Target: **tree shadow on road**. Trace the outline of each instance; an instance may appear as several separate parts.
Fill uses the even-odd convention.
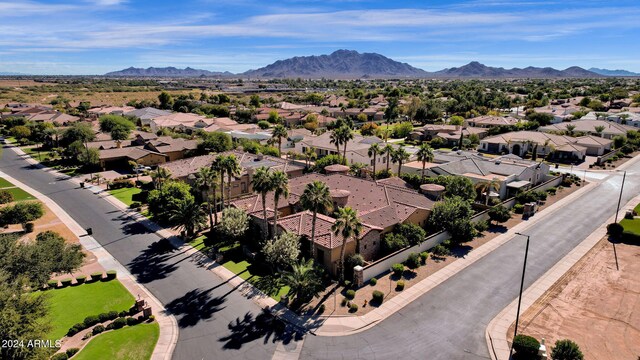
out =
[[[222,296],[216,297],[212,297],[212,292],[216,287],[207,290],[197,289],[189,291],[183,296],[175,299],[166,305],[169,312],[178,318],[178,324],[180,328],[190,327],[194,326],[203,320],[209,319],[217,312],[223,309],[222,304],[226,301],[226,297],[228,293]]]
[[[262,338],[264,343],[281,341],[285,344],[289,344],[292,340],[297,341],[302,339],[304,334],[304,330],[298,328],[279,319],[270,313],[266,308],[261,313],[256,316],[248,312],[241,318],[239,317],[227,325],[231,333],[227,336],[220,338],[219,341],[224,342],[223,349],[240,349],[243,345]]]
[[[150,245],[128,264],[129,270],[137,279],[141,283],[148,283],[160,279],[166,278],[168,274],[176,270],[176,263],[168,263],[169,260],[175,256],[178,251],[170,244],[168,240],[164,239],[155,242]]]

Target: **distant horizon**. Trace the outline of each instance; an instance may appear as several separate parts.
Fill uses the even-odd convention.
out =
[[[504,0],[433,0],[428,4],[415,0],[384,1],[336,0],[283,0],[264,3],[257,0],[186,0],[179,2],[163,0],[0,0],[0,10],[3,14],[2,34],[0,42],[0,71],[40,75],[98,75],[131,67],[188,67],[213,71],[240,73],[291,57],[327,54],[336,49],[352,49],[362,52],[374,52],[430,72],[464,65],[472,61],[503,68],[548,67],[563,69],[573,66],[640,72],[640,48],[632,45],[640,33],[640,4],[632,0],[610,1]]]

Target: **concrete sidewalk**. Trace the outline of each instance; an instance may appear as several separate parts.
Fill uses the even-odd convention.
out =
[[[0,176],[31,194],[46,205],[78,238],[83,247],[95,255],[101,265],[108,270],[116,270],[118,274],[118,279],[134,297],[144,298],[151,307],[154,315],[160,327],[160,334],[152,355],[152,360],[170,360],[178,339],[178,326],[175,317],[167,312],[163,305],[145,287],[138,283],[134,276],[96,241],[93,237],[89,236],[83,228],[57,204],[43,194],[0,171]],[[20,148],[14,147],[13,150],[20,155],[26,155]],[[32,164],[41,166],[38,162],[30,158],[25,158]],[[52,169],[44,168],[65,177],[68,175],[58,173]]]

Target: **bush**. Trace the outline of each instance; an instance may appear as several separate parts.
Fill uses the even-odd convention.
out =
[[[119,329],[127,325],[127,319],[123,318],[124,317],[120,317],[116,319],[112,322],[114,329]]]
[[[420,258],[423,264],[427,264],[426,263],[429,257],[429,253],[425,251],[420,253]]]
[[[403,290],[405,286],[405,282],[401,280],[399,281],[398,281],[396,285],[396,289],[397,291],[401,291]]]
[[[87,327],[82,323],[77,323],[70,328],[67,333],[67,336],[72,336],[85,329]]]
[[[410,253],[406,261],[405,262],[407,266],[411,269],[415,269],[419,268],[421,264],[420,261],[420,257],[418,253]]]
[[[87,332],[83,337],[82,339],[85,340],[89,339],[92,335],[92,332]]]
[[[72,281],[72,279],[70,278],[65,278],[60,281],[62,287],[66,287],[71,285]]]
[[[518,359],[535,359],[538,353],[539,348],[540,344],[536,339],[530,336],[526,335],[516,335],[513,341],[513,348],[518,355]]]
[[[65,353],[57,353],[50,357],[51,360],[67,360],[69,358],[67,354]]]
[[[128,317],[127,319],[126,317],[126,324],[129,326],[133,326],[139,323],[137,319],[132,317]]]
[[[0,190],[0,204],[6,204],[12,202],[13,202],[14,199],[12,194],[9,192],[5,190]]]
[[[349,312],[353,313],[357,312],[358,308],[358,305],[354,303],[351,303],[349,307]]]
[[[546,190],[549,194],[554,195],[556,194],[557,190],[557,188],[555,187],[551,187],[553,188],[550,188]]]
[[[107,330],[113,330],[114,328],[114,324],[112,323],[114,322],[110,323],[104,328]]]
[[[95,335],[99,334],[105,331],[105,327],[102,325],[96,325],[92,330],[92,334]]]
[[[110,270],[106,272],[106,279],[107,281],[111,280],[116,279],[117,275],[117,271],[115,270]]]
[[[370,279],[369,282],[371,286],[375,286],[377,283],[377,278],[374,277]]]
[[[106,318],[109,320],[116,320],[114,319],[118,318],[118,312],[116,311],[111,311],[107,313],[108,317]]]
[[[95,272],[91,274],[91,282],[93,282],[101,280],[103,275],[103,272]]]
[[[432,253],[437,256],[440,257],[442,257],[450,255],[451,253],[448,247],[447,247],[442,244],[438,244],[432,249]]]
[[[383,302],[384,298],[384,293],[380,291],[376,290],[372,292],[372,302],[377,303],[375,304],[380,304]]]
[[[317,313],[320,314],[324,313],[326,307],[325,304],[321,304],[318,308]]]
[[[154,315],[150,315],[148,318],[149,323],[150,322],[153,322],[155,320],[155,316]],[[323,303],[322,305],[324,305]]]
[[[50,288],[56,288],[58,285],[58,280],[50,280],[47,282],[47,286]]]
[[[402,274],[404,270],[404,265],[397,263],[396,263],[392,265],[391,270],[392,270],[394,275],[398,276],[402,275]]]
[[[344,286],[347,288],[351,287],[352,283],[350,280],[344,280]]]
[[[348,299],[344,298],[342,298],[341,302],[341,306],[344,307],[345,307],[348,302]]]
[[[611,237],[618,238],[623,234],[624,229],[622,225],[618,223],[611,223],[607,225],[607,232]]]
[[[89,316],[84,319],[83,323],[85,327],[86,328],[90,327],[99,323],[100,321],[100,319],[96,316]]]
[[[626,212],[624,218],[627,219],[631,220],[634,219],[634,215],[633,212]]]
[[[138,209],[142,207],[142,204],[139,202],[135,201],[131,203],[129,207],[132,209]]]
[[[513,208],[514,212],[517,214],[522,214],[524,210],[524,205],[520,204],[516,204]]]
[[[576,343],[570,340],[566,339],[556,341],[552,351],[551,352],[551,359],[556,360],[583,360],[584,356],[579,347]]]
[[[109,320],[109,314],[107,313],[102,313],[98,315],[99,320],[101,323]]]
[[[351,290],[347,290],[345,294],[345,297],[350,300],[354,299],[355,295],[355,290],[349,289]]]
[[[66,355],[70,358],[74,356],[75,354],[79,352],[79,348],[70,348],[66,350]]]
[[[476,231],[476,232],[481,233],[487,231],[489,227],[489,225],[487,221],[477,221],[476,223],[475,221],[474,227]]]
[[[82,284],[86,282],[87,276],[85,275],[80,275],[75,278],[76,282],[77,286],[78,285]]]
[[[120,311],[118,314],[118,317],[123,318],[127,316],[128,316],[128,312],[123,310],[124,311]]]
[[[34,230],[34,223],[30,222],[25,224],[24,225],[24,231],[27,233],[32,233]]]

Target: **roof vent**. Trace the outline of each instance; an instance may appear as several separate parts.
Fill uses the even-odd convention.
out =
[[[501,163],[501,159],[500,161],[499,159],[495,161],[496,166],[497,165],[500,165]]]

